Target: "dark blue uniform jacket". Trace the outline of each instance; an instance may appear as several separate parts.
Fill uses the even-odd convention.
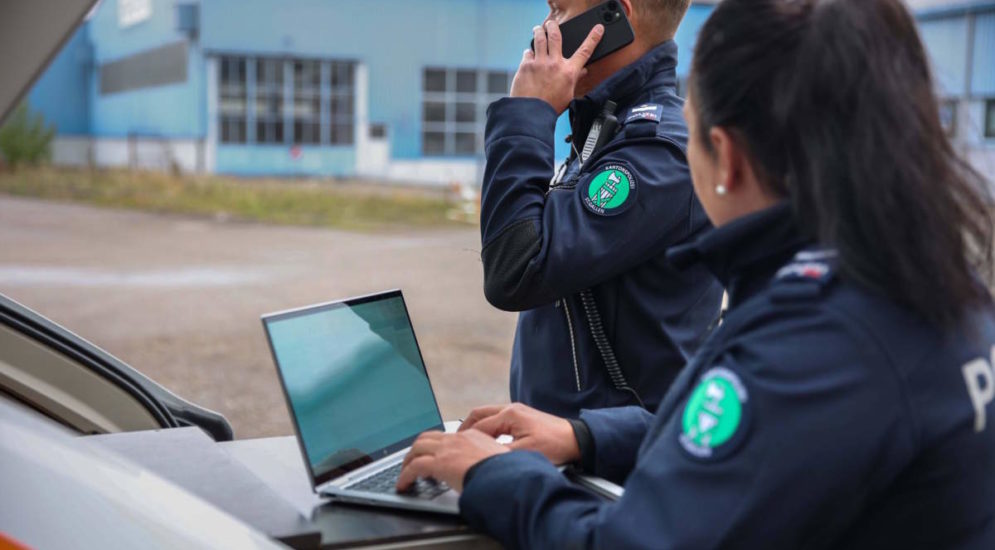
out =
[[[496,308],[521,312],[513,346],[510,398],[556,414],[576,416],[581,409],[635,404],[635,397],[612,386],[592,336],[588,318],[576,293],[590,288],[606,334],[630,386],[636,389],[652,411],[718,315],[723,290],[703,267],[677,272],[665,263],[665,251],[672,245],[683,243],[710,227],[691,186],[685,154],[687,129],[681,115],[682,101],[676,94],[676,44],[667,41],[570,106],[574,148],[582,148],[590,128],[608,99],[617,103],[621,131],[582,165],[574,153],[554,184],[554,131],[557,115],[549,104],[537,99],[505,98],[490,105],[486,131],[486,169],[483,183],[481,224],[486,297]],[[590,198],[597,176],[627,179],[616,207]]]
[[[672,387],[655,417],[635,407],[581,413],[594,442],[584,458],[585,468],[625,485],[623,499],[612,504],[572,485],[539,454],[518,451],[492,457],[470,471],[461,501],[462,512],[472,526],[492,534],[509,547],[548,548],[899,548],[995,548],[995,414],[992,366],[995,320],[990,304],[965,319],[962,330],[944,336],[886,298],[865,291],[835,275],[831,252],[803,246],[785,205],[731,223],[675,254],[677,261],[705,263],[731,289],[731,311]]]

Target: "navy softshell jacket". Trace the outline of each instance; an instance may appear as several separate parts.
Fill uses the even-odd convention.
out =
[[[677,263],[707,265],[730,289],[731,308],[723,324],[711,335],[671,389],[655,416],[635,407],[582,412],[594,443],[583,462],[591,472],[625,485],[625,495],[611,503],[572,484],[538,453],[515,451],[485,460],[468,473],[460,505],[469,523],[513,548],[590,548],[705,549],[710,548],[995,549],[995,414],[992,367],[995,320],[990,302],[963,320],[962,328],[942,333],[890,300],[846,281],[836,271],[833,253],[800,240],[788,206],[780,206],[731,223],[672,255]]]
[[[582,409],[637,404],[633,394],[615,388],[592,337],[591,318],[578,297],[579,291],[590,288],[601,325],[627,381],[652,411],[718,316],[723,289],[704,267],[678,271],[664,261],[667,248],[690,241],[711,226],[693,192],[685,156],[687,133],[681,110],[683,102],[676,92],[676,44],[671,41],[659,46],[569,106],[575,148],[582,148],[592,124],[611,99],[622,130],[584,162],[574,153],[555,180],[554,135],[557,113],[544,100],[508,97],[492,104],[488,111],[481,222],[485,295],[496,308],[521,312],[512,349],[510,398],[555,414],[574,416]]]

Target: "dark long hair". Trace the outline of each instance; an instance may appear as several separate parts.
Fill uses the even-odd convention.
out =
[[[771,191],[792,201],[797,221],[815,239],[839,249],[842,276],[886,295],[944,329],[953,326],[971,307],[988,300],[992,269],[992,235],[995,228],[990,190],[984,179],[955,153],[941,126],[929,63],[912,17],[900,0],[723,0],[700,32],[689,86],[705,148],[710,127],[724,127],[751,153],[754,169]]]

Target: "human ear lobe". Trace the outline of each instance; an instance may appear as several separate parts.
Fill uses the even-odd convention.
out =
[[[736,188],[739,179],[741,154],[736,143],[725,129],[718,127],[714,127],[709,132],[709,137],[715,156],[717,175],[715,183],[715,190],[717,195],[724,195]]]

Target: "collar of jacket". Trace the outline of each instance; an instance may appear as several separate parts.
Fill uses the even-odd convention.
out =
[[[672,248],[667,254],[668,261],[679,269],[685,269],[696,264],[704,264],[724,286],[729,294],[729,306],[734,307],[766,287],[779,268],[783,267],[797,252],[813,242],[810,238],[805,237],[795,220],[790,203],[784,202],[772,207],[743,217],[710,231],[694,242]]]
[[[600,84],[582,98],[576,99],[570,103],[570,120],[575,134],[585,133],[608,100],[614,101],[622,109],[640,100],[651,101],[653,93],[660,89],[675,89],[677,81],[676,71],[678,47],[675,41],[669,40],[655,47],[634,62],[618,71]]]

